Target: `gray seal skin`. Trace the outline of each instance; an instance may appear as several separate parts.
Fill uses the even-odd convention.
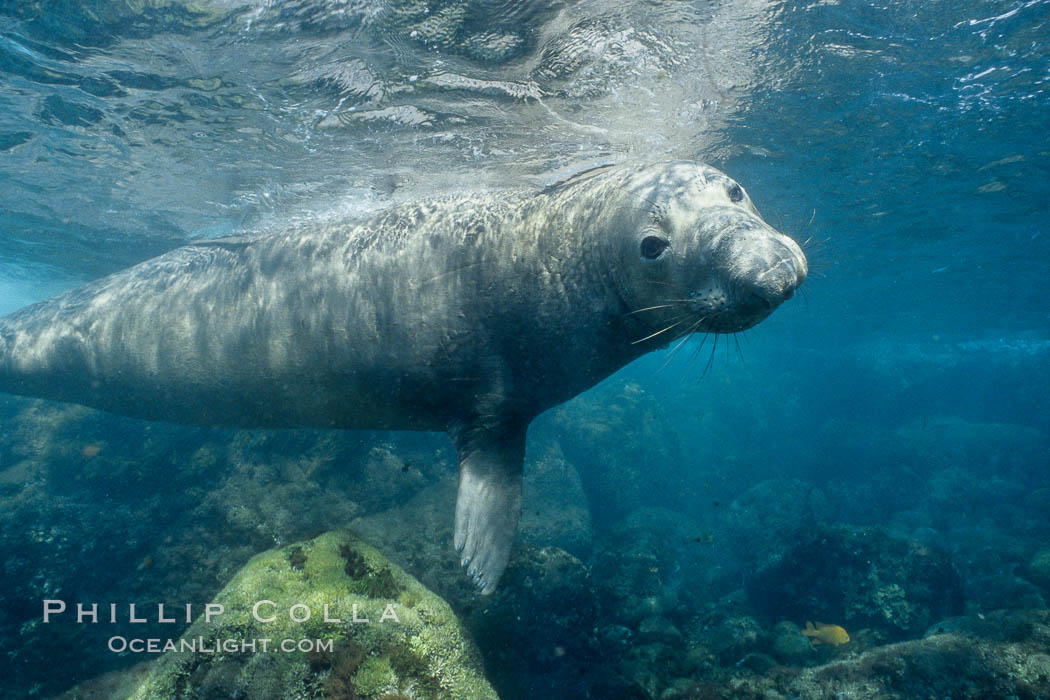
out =
[[[501,192],[397,206],[368,220],[194,243],[0,319],[0,391],[77,403],[132,417],[202,425],[447,431],[461,461],[453,541],[477,587],[491,594],[507,564],[519,514],[526,428],[534,417],[580,393],[643,354],[693,332],[730,333],[754,326],[791,295],[807,276],[807,261],[797,244],[765,223],[741,187],[722,172],[697,162],[673,162],[642,167],[602,166],[537,192]]]

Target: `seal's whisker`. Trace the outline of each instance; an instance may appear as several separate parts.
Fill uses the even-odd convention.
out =
[[[636,341],[632,341],[632,345],[640,343],[653,338],[672,329],[685,322],[685,319],[676,322],[671,325],[664,328]]]
[[[799,245],[803,250],[807,256],[822,253],[826,248],[830,239],[826,238],[817,238],[811,236],[801,243]]]
[[[808,296],[805,289],[803,287],[799,287],[798,290],[801,294],[806,310],[808,311]]]
[[[700,317],[682,334],[687,336],[691,335],[707,318],[706,315],[705,317]]]
[[[811,275],[816,272],[820,272],[828,269],[831,267],[830,263],[826,260],[818,257],[814,259],[814,251],[808,250],[804,252],[807,256],[807,263],[808,273]]]
[[[689,328],[687,332],[689,334],[693,333],[707,318],[706,316],[697,319]]]
[[[639,313],[646,311],[655,310],[665,308],[670,308],[674,306],[674,304],[662,304],[643,308],[628,312],[623,315],[627,316]]]
[[[632,341],[632,345],[640,343],[655,337],[676,327],[687,321],[689,314],[682,314],[672,319],[673,323],[670,325],[645,337],[635,341]]]
[[[824,269],[828,267],[828,263],[825,254],[831,239],[830,236],[825,236],[819,237],[811,235],[805,239],[805,241],[799,244],[803,251],[807,259],[808,267],[810,271]]]
[[[715,332],[714,335],[714,341],[712,345],[711,352],[707,363],[698,381],[702,380],[706,375],[713,365],[717,349],[719,333]]]
[[[677,354],[692,335],[693,331],[707,318],[703,317],[694,322],[686,331],[682,333],[682,337],[670,352],[662,365],[658,368],[657,372],[658,372],[665,368]]]
[[[807,236],[803,245],[808,246],[812,244],[818,246],[826,244],[832,239],[832,234],[827,233],[822,235],[815,234],[811,234]],[[808,229],[809,224],[808,223],[802,230]],[[812,219],[808,222],[812,224]]]
[[[691,371],[696,359],[699,355],[710,334],[706,332],[698,344],[691,357],[688,365],[686,371],[687,373]]]
[[[691,331],[696,327],[696,323],[693,323],[685,332],[680,333],[680,338],[668,354],[663,364],[656,368],[656,372],[665,367],[673,360],[680,350],[682,345],[688,340],[692,334]]]
[[[685,333],[672,350],[668,354],[664,361],[656,371],[657,374],[664,369],[673,360],[683,343],[687,341],[690,335],[689,333]]]

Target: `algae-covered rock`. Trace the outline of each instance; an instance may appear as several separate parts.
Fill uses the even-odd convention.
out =
[[[480,655],[447,604],[350,532],[334,531],[305,542],[263,552],[252,559],[215,598],[210,606],[223,606],[209,621],[202,615],[160,660],[152,672],[132,696],[135,700],[180,698],[249,697],[254,699],[329,698],[369,700],[402,694],[415,698],[497,698],[482,674]]]

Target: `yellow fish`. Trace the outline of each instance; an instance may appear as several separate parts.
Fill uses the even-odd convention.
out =
[[[817,622],[815,628],[812,622],[807,621],[806,627],[801,633],[805,636],[811,638],[812,642],[816,644],[828,644],[837,646],[848,643],[850,639],[849,635],[843,627],[832,624],[825,624]]]

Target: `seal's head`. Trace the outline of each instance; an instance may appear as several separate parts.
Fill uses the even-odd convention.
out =
[[[632,334],[658,345],[691,332],[731,333],[755,326],[792,295],[807,277],[807,261],[797,242],[775,230],[764,221],[741,186],[719,170],[700,163],[678,162],[647,167],[630,174],[622,184],[635,206],[617,224],[618,235],[614,240],[619,269],[626,271],[620,292],[630,309]]]

